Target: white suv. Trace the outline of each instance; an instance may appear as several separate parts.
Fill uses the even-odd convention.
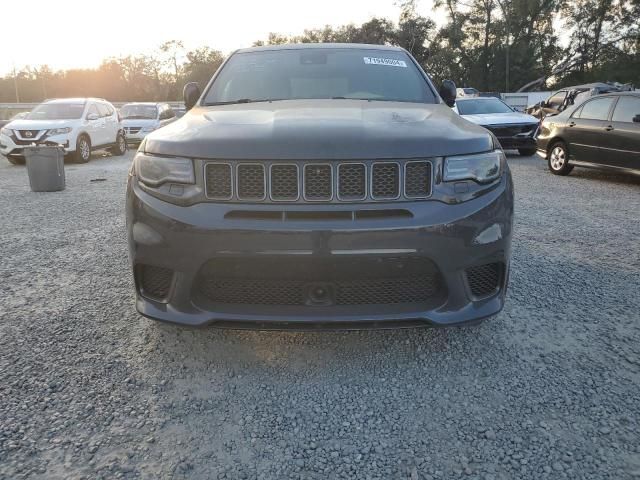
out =
[[[73,98],[46,101],[33,109],[26,118],[13,121],[0,130],[0,152],[13,164],[24,163],[23,147],[31,144],[62,145],[66,153],[79,163],[89,162],[93,150],[108,149],[115,155],[123,155],[127,148],[125,137],[118,114],[113,105],[103,99],[87,98]]]
[[[120,114],[122,121],[122,125],[125,131],[127,143],[139,143],[144,139],[147,134],[176,120],[177,118],[171,106],[166,103],[136,102],[126,104],[120,108]]]

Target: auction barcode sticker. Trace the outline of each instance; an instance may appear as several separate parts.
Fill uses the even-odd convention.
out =
[[[364,64],[377,65],[382,65],[407,68],[406,61],[394,59],[384,58],[364,57]]]

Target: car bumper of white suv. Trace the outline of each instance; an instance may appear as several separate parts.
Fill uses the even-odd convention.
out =
[[[23,148],[34,144],[37,145],[63,145],[66,154],[74,152],[76,148],[75,141],[72,141],[69,134],[49,136],[45,135],[35,140],[23,140],[18,138],[15,133],[10,135],[0,134],[0,153],[6,157],[23,158]]]

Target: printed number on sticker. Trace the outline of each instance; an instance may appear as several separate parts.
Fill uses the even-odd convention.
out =
[[[364,57],[364,64],[377,65],[382,65],[407,68],[406,61],[394,59],[384,58]]]

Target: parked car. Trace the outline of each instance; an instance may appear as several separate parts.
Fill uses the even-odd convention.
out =
[[[614,84],[598,82],[588,84],[566,87],[553,93],[549,98],[534,105],[527,107],[525,112],[541,120],[548,115],[555,115],[574,105],[578,105],[589,97],[606,93],[622,91],[633,90],[632,86],[628,85]]]
[[[479,97],[480,93],[477,89],[470,87],[465,87],[463,88],[457,88],[457,97],[460,98],[472,98]]]
[[[308,44],[256,47],[233,52],[202,93],[196,84],[185,85],[186,116],[146,137],[135,156],[127,189],[127,229],[139,312],[154,319],[192,325],[209,323],[222,327],[253,328],[348,328],[468,324],[499,313],[505,301],[511,246],[514,189],[505,156],[494,135],[451,111],[456,95],[454,82],[444,82],[439,93],[414,58],[401,47],[344,44]]]
[[[31,144],[62,145],[66,154],[79,163],[89,162],[92,150],[108,149],[115,155],[123,155],[126,151],[126,143],[116,110],[112,104],[103,99],[91,98],[71,98],[50,100],[38,105],[23,119],[12,121],[0,130],[0,151],[12,164],[24,163],[23,147]]]
[[[558,175],[568,175],[575,166],[609,168],[625,171],[640,173],[640,92],[623,92],[611,94],[600,95],[557,115],[548,117],[542,122],[537,142],[538,154],[547,160],[550,171]]]
[[[5,126],[12,121],[21,119],[25,118],[28,114],[30,112],[19,112],[7,120],[0,120],[0,128],[4,127]]]
[[[165,103],[137,102],[125,104],[120,110],[120,114],[127,141],[130,143],[140,143],[147,134],[176,120],[176,115],[170,105]]]
[[[489,130],[496,136],[504,149],[517,149],[520,154],[524,156],[534,155],[536,151],[535,135],[539,122],[535,117],[517,111],[499,99],[492,97],[479,97],[477,98],[465,98],[457,99],[454,110],[464,118]]]

